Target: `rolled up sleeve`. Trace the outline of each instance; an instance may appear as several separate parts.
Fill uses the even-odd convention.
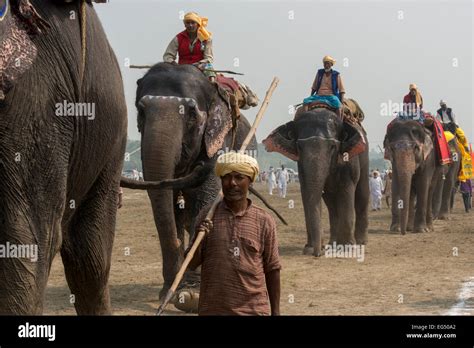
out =
[[[269,216],[268,220],[266,224],[264,245],[263,256],[264,270],[265,274],[275,270],[280,270],[281,266],[279,254],[278,245],[276,226],[275,222],[273,218]]]

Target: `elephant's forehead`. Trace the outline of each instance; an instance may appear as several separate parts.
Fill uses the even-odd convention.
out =
[[[139,106],[143,107],[147,107],[153,105],[158,106],[168,104],[172,104],[176,106],[183,106],[195,108],[197,112],[202,113],[204,112],[199,109],[197,101],[193,98],[186,97],[170,96],[165,96],[145,95],[140,99]]]

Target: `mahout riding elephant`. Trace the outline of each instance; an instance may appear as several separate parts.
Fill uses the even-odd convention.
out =
[[[307,242],[303,250],[304,254],[312,254],[319,257],[322,251],[321,202],[321,197],[326,204],[329,212],[330,228],[330,238],[329,243],[346,244],[366,244],[368,240],[367,230],[368,226],[369,178],[368,144],[365,132],[361,127],[342,122],[335,112],[327,109],[315,109],[308,111],[298,112],[294,120],[278,127],[263,141],[268,152],[276,151],[298,162],[300,185],[306,224]]]
[[[0,258],[0,314],[23,314],[34,315],[42,313],[45,289],[54,255],[60,251],[69,288],[74,297],[74,305],[78,314],[109,314],[111,310],[108,283],[114,235],[120,177],[126,142],[127,119],[122,79],[117,61],[94,9],[90,3],[50,1],[0,0],[0,245],[9,248],[11,257]],[[71,19],[71,13],[76,13],[75,19]],[[12,249],[18,253],[13,258]]]
[[[160,298],[164,296],[169,289],[183,261],[185,230],[193,237],[196,226],[196,218],[200,211],[215,199],[221,187],[220,180],[212,173],[218,156],[226,151],[239,150],[250,129],[250,125],[243,115],[233,122],[232,111],[227,93],[208,80],[199,69],[191,65],[177,65],[169,63],[157,63],[137,83],[136,105],[138,110],[138,125],[141,137],[143,171],[145,182],[122,179],[121,186],[136,189],[148,189],[148,195],[150,199],[163,257],[163,271],[164,285],[160,292]],[[257,144],[254,136],[247,148],[248,155],[256,156]],[[252,193],[259,195],[253,188]]]
[[[384,142],[385,149],[387,158],[392,162],[392,219],[390,231],[399,231],[404,235],[406,231],[421,232],[426,232],[433,229],[432,202],[436,182],[435,178],[443,172],[443,166],[438,165],[431,132],[419,122],[414,120],[395,119],[388,127]]]

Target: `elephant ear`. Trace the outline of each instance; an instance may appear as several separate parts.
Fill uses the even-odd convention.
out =
[[[423,158],[425,161],[428,156],[433,150],[434,149],[433,142],[432,134],[429,130],[424,127],[423,128],[424,132],[424,136],[423,143],[421,144],[423,156]]]
[[[229,107],[219,95],[217,95],[209,110],[204,137],[205,144],[208,157],[212,158],[223,145],[226,136],[232,127],[232,115]]]
[[[24,73],[31,67],[37,55],[37,48],[33,42],[32,37],[40,33],[49,26],[47,22],[42,19],[28,0],[5,0],[4,7],[0,9],[0,23],[4,29],[0,39],[0,60],[2,63],[0,67],[0,100],[4,99],[6,94],[20,77]]]
[[[392,156],[391,152],[389,148],[388,138],[386,134],[383,142],[384,150],[384,159],[389,160],[391,163],[392,161]]]
[[[341,143],[340,151],[343,156],[348,156],[348,159],[358,155],[363,152],[367,149],[367,143],[364,130],[360,126],[351,124],[344,122],[343,127]]]
[[[273,131],[271,133],[262,143],[263,143],[267,152],[277,152],[295,161],[298,161],[299,157],[296,142],[296,137],[294,120],[280,126]]]

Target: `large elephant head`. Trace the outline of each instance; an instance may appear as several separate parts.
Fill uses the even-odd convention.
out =
[[[393,183],[395,188],[394,197],[398,193],[399,201],[397,204],[403,203],[399,206],[400,214],[400,229],[403,234],[406,230],[408,221],[410,191],[412,186],[412,178],[416,171],[425,164],[429,155],[434,156],[433,151],[433,142],[431,136],[431,132],[418,122],[413,120],[395,120],[388,126],[386,135],[384,141],[385,153],[386,159],[390,160],[392,164],[394,179]]]
[[[7,92],[12,88],[14,84],[32,65],[37,55],[37,48],[33,42],[32,37],[40,33],[50,25],[42,18],[28,0],[0,0],[0,101],[4,100]]]

